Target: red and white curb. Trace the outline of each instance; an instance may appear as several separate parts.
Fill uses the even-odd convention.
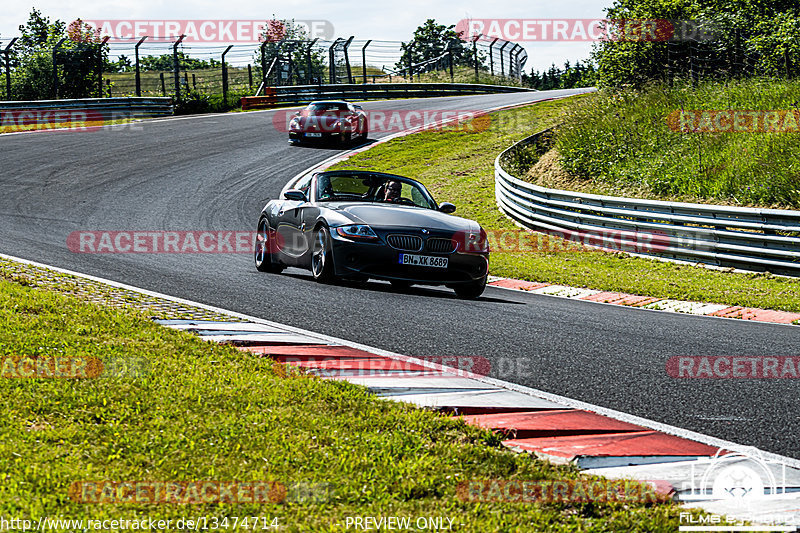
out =
[[[614,479],[634,479],[651,483],[657,492],[669,495],[691,507],[701,507],[713,513],[756,522],[789,523],[800,518],[800,462],[577,401],[439,364],[447,358],[410,357],[249,317],[251,323],[180,320],[159,321],[166,326],[196,333],[206,340],[232,344],[242,351],[300,368],[323,379],[342,380],[365,387],[382,399],[409,403],[459,416],[467,423],[497,432],[507,437],[502,443],[511,450],[530,453],[555,463],[571,463],[591,474]],[[752,502],[714,493],[716,476],[708,477],[707,472],[722,467],[746,471],[755,461],[765,466],[783,493],[756,501],[757,507],[747,507]],[[241,314],[231,313],[237,319],[249,318]],[[218,314],[226,311],[213,308]]]
[[[643,309],[724,318],[789,325],[800,325],[800,313],[707,303],[658,298],[617,292],[578,288],[561,285],[520,280],[490,276],[488,285],[498,288],[585,301]]]

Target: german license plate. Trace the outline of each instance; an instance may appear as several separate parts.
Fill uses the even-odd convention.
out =
[[[306,138],[307,137],[311,137],[318,138],[322,137],[322,133],[305,133]]]
[[[442,257],[408,254],[399,254],[399,262],[401,265],[405,265],[436,268],[448,268],[448,258]]]

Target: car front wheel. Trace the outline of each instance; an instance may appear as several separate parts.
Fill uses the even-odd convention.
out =
[[[333,281],[334,275],[333,257],[331,251],[331,240],[327,228],[323,226],[315,230],[311,261],[311,268],[312,274],[315,280],[321,283],[329,283]]]
[[[463,299],[476,299],[484,292],[488,278],[485,277],[480,280],[473,282],[453,285],[453,289],[457,297]]]

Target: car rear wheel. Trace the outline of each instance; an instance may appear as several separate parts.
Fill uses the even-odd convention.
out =
[[[255,246],[255,266],[259,272],[279,273],[283,271],[285,267],[274,261],[272,252],[275,247],[270,239],[274,237],[274,233],[270,230],[269,225],[266,219],[262,218],[259,222]]]
[[[321,283],[329,283],[333,281],[334,277],[333,259],[331,251],[331,242],[327,228],[323,226],[315,230],[311,262],[311,268],[312,274],[315,280]]]
[[[453,285],[453,289],[457,297],[463,299],[476,299],[484,292],[488,278],[485,277],[480,280],[473,282]]]

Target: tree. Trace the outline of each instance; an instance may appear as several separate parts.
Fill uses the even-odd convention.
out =
[[[325,56],[320,49],[315,47],[309,50],[311,40],[303,27],[296,24],[294,19],[276,19],[274,15],[272,19],[266,22],[265,28],[261,35],[261,41],[265,44],[263,59],[261,46],[256,53],[255,60],[257,65],[266,65],[267,70],[276,58],[282,64],[281,69],[287,68],[290,58],[293,68],[292,76],[303,79],[310,82],[312,78],[323,78],[324,68],[324,62]],[[273,72],[277,79],[279,73]],[[309,72],[309,58],[311,63]]]
[[[439,24],[433,19],[429,19],[416,29],[412,39],[407,43],[401,43],[402,57],[394,67],[399,70],[408,69],[409,61],[414,65],[440,57],[448,50],[452,52],[454,65],[474,66],[475,58],[472,49],[462,41],[462,32],[455,32],[455,25],[446,26]]]
[[[596,44],[591,55],[598,66],[598,82],[603,86],[642,85],[654,80],[672,79],[677,76],[685,76],[693,81],[701,77],[718,77],[749,76],[758,74],[793,75],[800,60],[800,6],[796,0],[617,0],[607,11],[607,18],[613,21],[612,26],[620,26],[627,20],[691,21],[700,31],[696,33],[679,31],[672,40],[644,41],[608,40]]]
[[[52,98],[56,95],[53,73],[53,62],[54,56],[56,61],[55,75],[58,81],[58,96],[66,98],[83,98],[95,95],[97,91],[98,69],[99,62],[107,63],[108,47],[101,44],[101,39],[96,31],[79,19],[68,25],[59,20],[52,21],[33,8],[26,24],[18,26],[21,36],[15,49],[15,66],[12,81],[12,91],[18,99],[29,100]],[[55,52],[55,47],[62,39],[66,39]]]

